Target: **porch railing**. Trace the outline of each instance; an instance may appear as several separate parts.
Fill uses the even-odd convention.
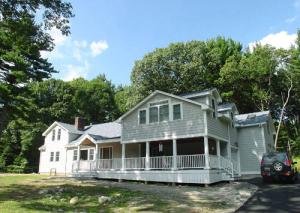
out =
[[[177,158],[177,168],[180,169],[197,168],[204,168],[205,166],[205,155],[203,154],[199,154],[195,155],[178,155]]]
[[[132,169],[143,170],[147,169],[154,170],[169,170],[173,168],[173,156],[160,156],[156,157],[149,157],[149,168],[146,168],[146,157],[126,158],[124,160],[124,170],[128,170]],[[122,158],[115,158],[113,159],[100,159],[93,161],[74,161],[72,167],[72,172],[85,171],[108,170],[122,170]],[[238,162],[231,160],[221,156],[212,155],[208,155],[208,164],[210,168],[215,169],[222,169],[232,176],[239,173]],[[198,154],[194,155],[176,155],[176,169],[190,169],[205,168],[205,154]]]

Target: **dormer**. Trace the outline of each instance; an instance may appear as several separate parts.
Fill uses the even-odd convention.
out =
[[[219,118],[223,118],[227,120],[232,123],[232,126],[234,126],[234,119],[235,115],[238,115],[239,113],[235,104],[233,103],[226,103],[218,105],[218,116]]]

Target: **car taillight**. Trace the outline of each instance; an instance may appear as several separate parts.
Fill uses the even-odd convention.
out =
[[[291,160],[285,160],[284,163],[286,166],[291,166]]]
[[[261,160],[261,165],[263,165],[264,164],[264,160]]]

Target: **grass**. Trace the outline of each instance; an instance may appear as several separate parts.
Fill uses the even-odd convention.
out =
[[[150,211],[164,211],[170,208],[167,203],[161,200],[157,196],[116,188],[110,188],[86,183],[82,183],[79,181],[65,180],[55,181],[55,179],[47,179],[47,176],[37,175],[0,175],[0,213],[37,212],[127,212]],[[112,197],[112,201],[105,204],[98,204],[98,197],[102,195]],[[72,205],[69,203],[70,199],[75,196],[79,196],[79,201],[76,205]],[[48,193],[39,194],[42,189],[47,189],[52,191]],[[62,188],[63,192],[58,191]]]

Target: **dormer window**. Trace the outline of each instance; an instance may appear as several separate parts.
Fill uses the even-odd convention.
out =
[[[61,129],[58,129],[57,140],[60,140],[61,138]]]
[[[215,101],[213,98],[211,102],[212,103],[213,113],[212,114],[213,118],[216,118],[216,108]]]
[[[56,140],[55,139],[55,129],[53,129],[52,132],[52,141]]]

